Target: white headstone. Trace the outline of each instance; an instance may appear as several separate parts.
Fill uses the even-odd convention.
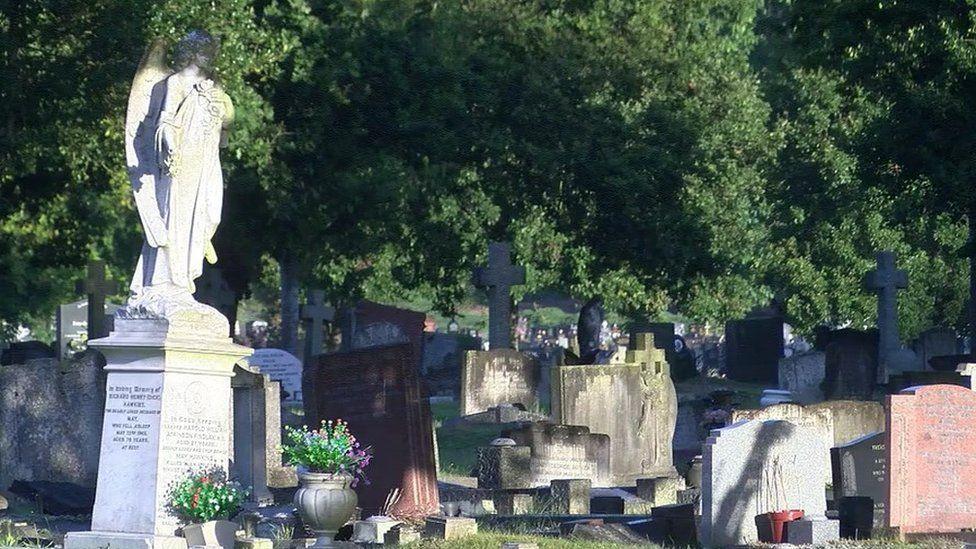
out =
[[[285,350],[272,348],[255,349],[254,354],[246,359],[249,366],[257,368],[261,373],[267,375],[274,381],[279,381],[286,394],[286,398],[281,399],[285,402],[302,403],[302,363],[300,359]]]
[[[703,449],[702,496],[702,514],[699,541],[705,547],[720,547],[755,544],[758,540],[755,517],[762,513],[781,510],[802,509],[808,518],[824,517],[826,510],[824,460],[809,460],[810,455],[821,455],[827,452],[822,439],[813,429],[783,421],[754,421],[738,422],[726,428],[713,430]]]

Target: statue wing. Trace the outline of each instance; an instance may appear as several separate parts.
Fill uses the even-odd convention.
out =
[[[154,145],[156,129],[164,94],[162,83],[172,73],[165,61],[167,44],[164,40],[156,40],[148,48],[133,79],[128,101],[125,128],[126,159],[129,178],[133,188],[136,204],[148,243],[155,248],[167,244],[166,226],[162,217],[157,199],[156,185],[160,168]]]

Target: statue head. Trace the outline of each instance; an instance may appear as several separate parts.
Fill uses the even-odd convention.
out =
[[[203,69],[211,69],[219,48],[219,40],[204,30],[193,30],[177,43],[174,54],[174,64],[177,71],[194,64]]]

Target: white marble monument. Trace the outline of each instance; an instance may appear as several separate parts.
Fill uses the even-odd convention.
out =
[[[108,376],[98,478],[91,532],[69,533],[65,540],[65,549],[187,548],[179,532],[180,524],[167,507],[171,485],[190,471],[215,466],[227,468],[232,420],[231,380],[234,365],[253,350],[231,343],[227,319],[214,308],[196,302],[192,295],[204,260],[216,261],[211,239],[220,220],[223,185],[218,150],[234,112],[230,100],[208,76],[208,68],[216,51],[217,41],[204,32],[194,31],[177,45],[175,58],[179,66],[175,73],[165,66],[166,45],[158,42],[149,48],[132,83],[126,122],[126,155],[130,178],[146,237],[127,305],[116,313],[115,330],[107,337],[89,342],[106,356]]]

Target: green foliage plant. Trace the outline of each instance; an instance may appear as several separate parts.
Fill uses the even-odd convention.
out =
[[[237,514],[244,504],[248,491],[235,482],[228,481],[223,470],[219,468],[213,468],[197,472],[192,472],[186,477],[175,484],[170,493],[170,509],[185,523],[203,523],[215,520],[226,520]]]

